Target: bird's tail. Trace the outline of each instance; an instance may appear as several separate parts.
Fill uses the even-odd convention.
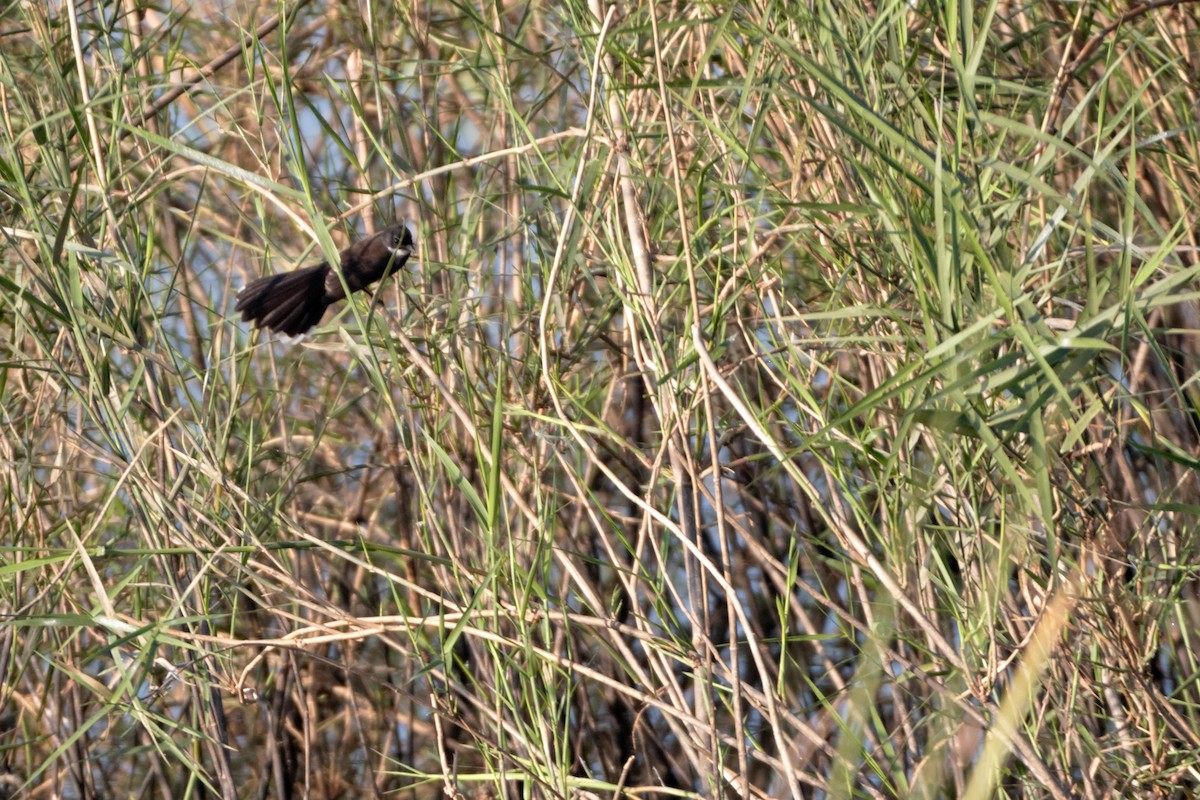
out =
[[[299,269],[283,274],[266,276],[252,281],[239,292],[235,307],[245,320],[254,323],[255,327],[271,330],[290,336],[301,335],[319,323],[330,303],[326,296],[325,282],[329,267],[323,263],[311,267]]]

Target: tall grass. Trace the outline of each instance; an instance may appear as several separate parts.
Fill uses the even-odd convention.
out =
[[[1200,445],[1196,15],[1193,4],[1016,4],[584,3],[139,4],[12,4],[0,21],[0,488],[0,796],[123,797],[1187,797],[1197,790],[1198,489]],[[409,222],[420,254],[374,298],[356,297],[299,344],[251,332],[232,312],[234,292],[250,278],[318,260],[396,219]]]

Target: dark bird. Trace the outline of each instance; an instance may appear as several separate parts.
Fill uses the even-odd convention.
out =
[[[283,274],[266,276],[252,281],[238,293],[235,308],[245,321],[253,323],[255,327],[293,336],[303,334],[319,323],[328,307],[351,293],[362,290],[401,267],[413,252],[412,235],[404,224],[393,225],[370,237],[357,242],[341,252],[339,268],[335,269],[325,262]]]

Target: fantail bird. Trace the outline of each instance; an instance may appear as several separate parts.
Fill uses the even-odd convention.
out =
[[[395,224],[372,236],[357,242],[341,252],[339,266],[335,269],[326,262],[287,273],[262,277],[251,282],[238,293],[235,308],[245,321],[253,323],[255,327],[293,336],[305,333],[320,322],[327,308],[350,293],[360,291],[401,267],[413,252],[413,238],[405,224]]]

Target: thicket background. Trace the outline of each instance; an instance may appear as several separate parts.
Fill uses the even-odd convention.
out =
[[[7,2],[0,24],[0,797],[878,797],[1189,797],[1200,788],[1198,496],[1200,408],[1196,226],[1200,35],[1192,3],[704,2],[199,2]],[[254,333],[231,314],[235,290],[254,276],[310,263],[399,218],[411,225],[420,253],[372,302],[359,295],[298,345]]]

